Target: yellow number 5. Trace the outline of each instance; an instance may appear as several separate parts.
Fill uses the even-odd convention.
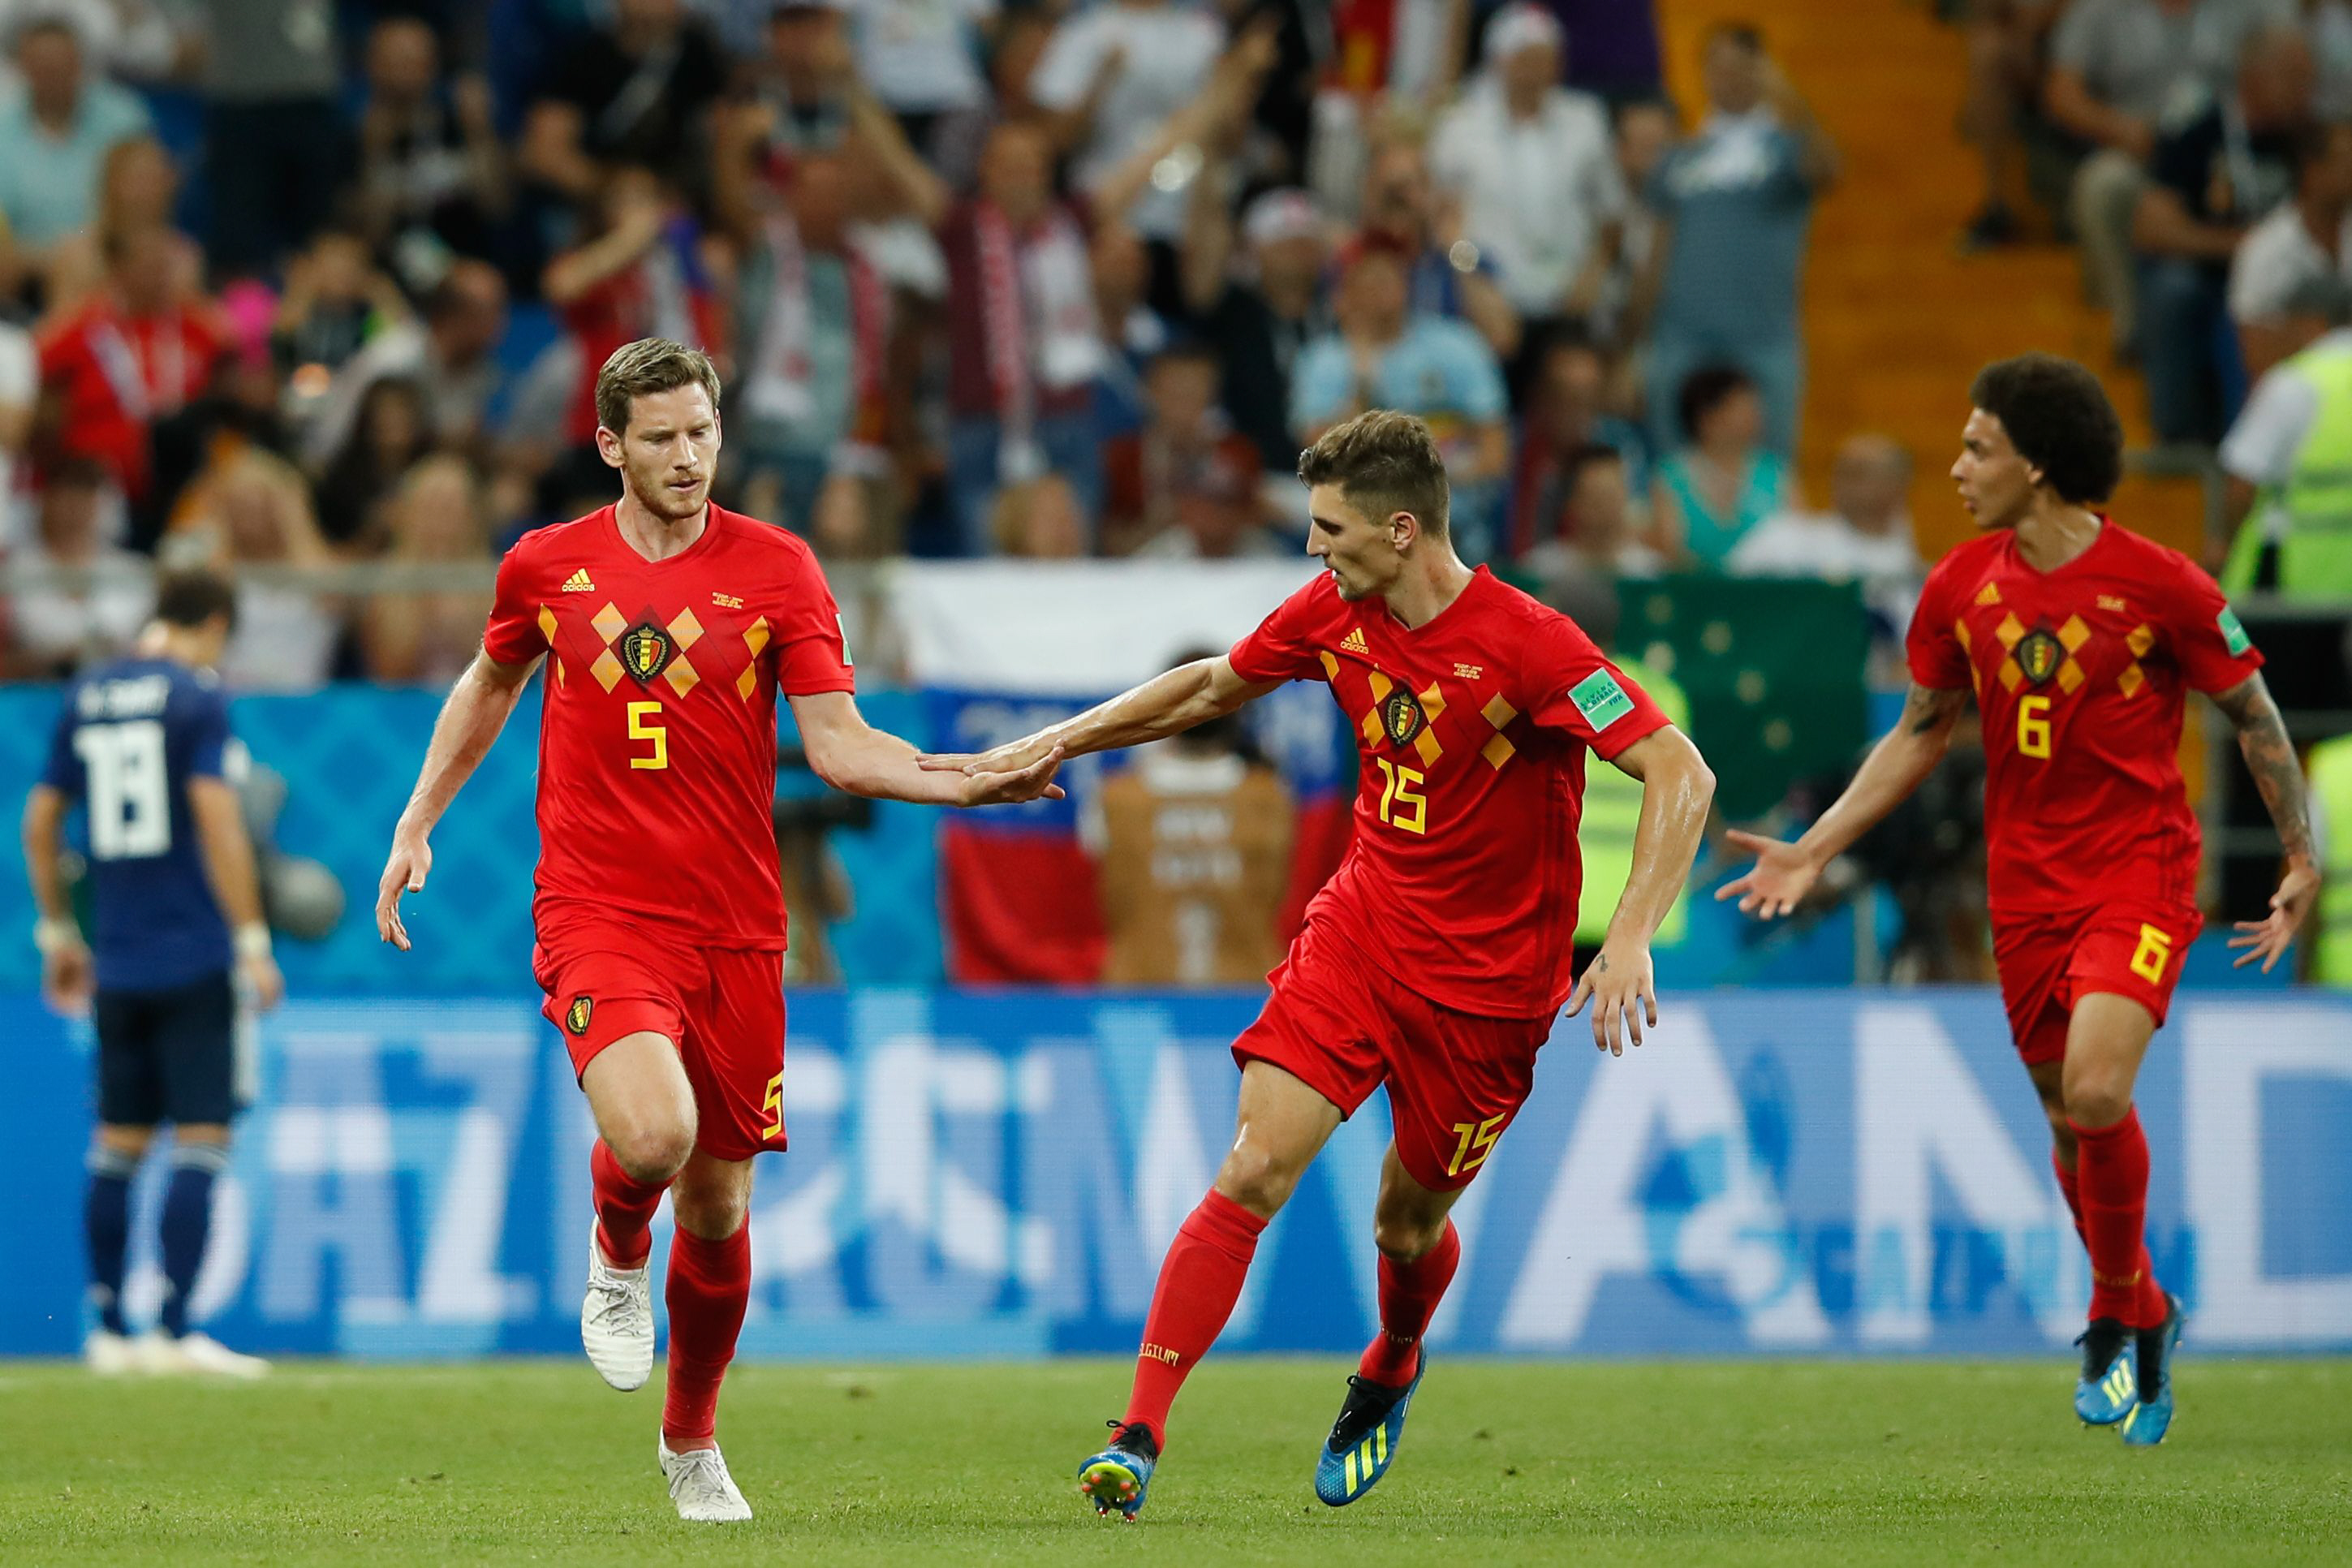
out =
[[[1380,820],[1413,834],[1425,834],[1427,804],[1425,796],[1415,788],[1423,783],[1425,776],[1418,771],[1391,763],[1386,757],[1374,758],[1387,781],[1377,810]]]
[[[2018,708],[2018,748],[2020,754],[2032,758],[2047,760],[2051,754],[2051,724],[2047,716],[2052,699],[2040,695],[2030,695],[2021,699]]]
[[[659,700],[631,701],[627,706],[628,735],[634,741],[651,741],[653,749],[650,754],[629,757],[629,766],[633,769],[666,769],[668,765],[666,727],[654,721],[662,710]]]
[[[1476,1123],[1457,1123],[1452,1125],[1458,1137],[1457,1146],[1447,1168],[1448,1176],[1459,1175],[1475,1169],[1488,1155],[1510,1113],[1504,1112]]]
[[[2137,946],[2129,963],[2131,971],[2152,984],[2160,984],[2166,968],[2171,957],[2172,939],[2169,934],[2151,924],[2143,923]]]

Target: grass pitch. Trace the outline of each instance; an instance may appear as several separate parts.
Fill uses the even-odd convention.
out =
[[[55,1363],[0,1363],[0,1405],[11,1440],[0,1480],[0,1563],[693,1562],[698,1564],[1065,1563],[2307,1563],[2352,1562],[2352,1362],[2206,1362],[2190,1349],[2172,1441],[2144,1453],[2073,1422],[2068,1363],[1549,1364],[1440,1361],[1418,1398],[1400,1459],[1378,1489],[1346,1510],[1325,1509],[1309,1489],[1315,1450],[1340,1403],[1346,1367],[1335,1362],[1211,1361],[1179,1402],[1172,1450],[1139,1525],[1097,1520],[1075,1492],[1075,1471],[1125,1394],[1125,1363],[739,1369],[728,1384],[720,1428],[732,1470],[759,1514],[750,1526],[688,1527],[675,1520],[653,1459],[660,1387],[620,1397],[576,1362],[355,1370],[295,1363],[259,1385],[98,1380]]]

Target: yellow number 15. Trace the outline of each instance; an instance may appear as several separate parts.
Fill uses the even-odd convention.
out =
[[[1384,775],[1385,786],[1377,810],[1380,820],[1410,833],[1423,834],[1426,829],[1427,799],[1417,787],[1425,782],[1425,776],[1417,770],[1395,764],[1383,756],[1373,759]]]
[[[2052,699],[2043,695],[2029,695],[2020,700],[2017,711],[2018,731],[2017,746],[2020,754],[2031,758],[2047,760],[2051,755],[2051,722],[2048,717]]]

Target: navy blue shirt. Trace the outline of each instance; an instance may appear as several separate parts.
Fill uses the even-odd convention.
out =
[[[206,878],[187,789],[194,776],[225,777],[231,743],[226,701],[215,678],[163,658],[130,658],[95,667],[68,687],[42,781],[87,806],[95,982],[102,990],[142,992],[177,987],[227,969],[233,961],[231,937]]]

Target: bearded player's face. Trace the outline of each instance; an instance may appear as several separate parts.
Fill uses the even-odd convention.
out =
[[[683,521],[696,516],[707,502],[721,440],[720,424],[707,391],[698,384],[663,392],[639,395],[633,399],[625,430],[618,434],[600,427],[597,439],[605,462],[622,471],[625,487],[650,513],[671,521]]]
[[[1402,570],[1402,557],[1389,520],[1370,518],[1348,501],[1339,485],[1328,483],[1312,486],[1309,495],[1310,525],[1307,550],[1332,574],[1342,599],[1353,602],[1379,595],[1394,584]]]
[[[2000,419],[1981,409],[1973,410],[1964,428],[1961,453],[1949,471],[1962,502],[1981,530],[2015,526],[2030,508],[2036,479],[2033,468],[2021,457]]]

